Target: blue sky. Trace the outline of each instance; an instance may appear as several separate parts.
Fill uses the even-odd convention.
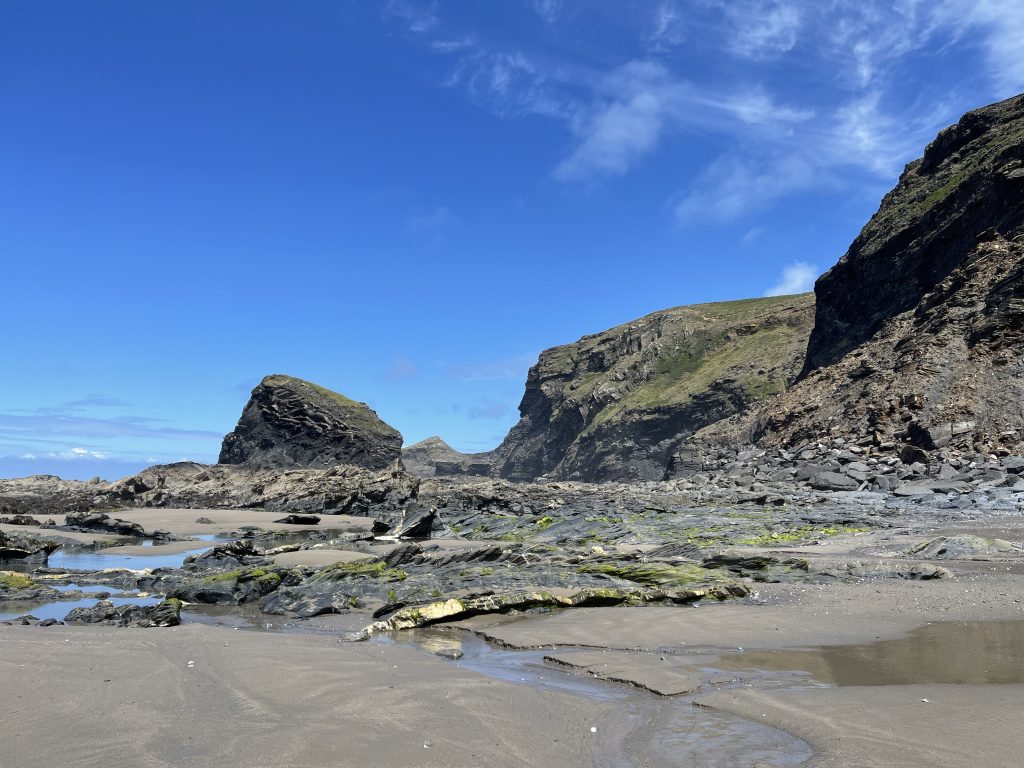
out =
[[[0,378],[0,477],[46,471],[68,477],[118,477],[154,461],[213,460],[256,381],[274,371],[307,378],[369,403],[411,443],[438,433],[464,451],[492,449],[514,421],[527,369],[542,349],[675,305],[804,290],[840,256],[909,160],[962,112],[1024,90],[1024,6],[1015,0],[912,2],[507,0],[503,2],[263,2],[252,0],[87,3],[10,0],[0,5],[0,251],[5,289],[0,304],[5,375]]]

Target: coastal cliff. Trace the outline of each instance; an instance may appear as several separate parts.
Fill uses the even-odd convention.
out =
[[[507,479],[528,480],[540,477],[594,481],[662,478],[677,445],[696,430],[783,392],[800,371],[814,312],[813,295],[808,294],[678,307],[657,312],[633,322],[543,352],[529,372],[520,408],[521,418],[494,453],[494,474]]]

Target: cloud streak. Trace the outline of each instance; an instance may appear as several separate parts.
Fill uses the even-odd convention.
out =
[[[1024,58],[1019,53],[1019,40],[1024,38],[1024,4],[1011,0],[894,0],[867,0],[857,5],[835,0],[707,0],[693,4],[662,0],[632,27],[634,55],[624,63],[602,69],[599,60],[494,44],[476,34],[444,34],[434,5],[416,6],[432,20],[417,24],[433,51],[452,60],[447,86],[463,88],[475,103],[504,119],[541,116],[564,124],[570,141],[550,171],[554,181],[579,187],[623,176],[696,135],[712,135],[724,146],[720,157],[681,177],[670,207],[676,222],[691,226],[703,221],[729,222],[769,208],[787,197],[811,190],[863,184],[864,174],[888,183],[939,129],[958,117],[970,95],[929,91],[907,107],[905,98],[893,98],[901,62],[910,54],[934,55],[944,44],[973,38],[963,46],[977,45],[988,68],[987,77],[1001,96],[1024,89]],[[689,48],[746,65],[702,70],[671,65],[685,40]],[[557,34],[566,8],[560,0],[535,0],[529,5]],[[808,89],[782,86],[783,64],[806,76]],[[405,23],[414,16],[403,3],[390,12]]]
[[[815,265],[805,262],[794,262],[783,269],[779,281],[765,292],[764,296],[778,296],[802,293],[812,290],[819,271]]]
[[[394,19],[403,25],[409,32],[419,35],[427,33],[435,29],[439,25],[438,2],[418,3],[413,0],[388,0],[384,8],[383,14],[385,19]]]
[[[500,381],[505,380],[521,382],[525,381],[527,371],[537,359],[536,353],[512,356],[492,361],[459,363],[446,365],[445,372],[448,377],[455,380],[467,382],[492,381]]]

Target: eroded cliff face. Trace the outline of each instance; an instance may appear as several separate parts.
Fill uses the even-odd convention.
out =
[[[1021,231],[1024,197],[1024,95],[966,114],[958,123],[942,131],[926,149],[922,158],[908,165],[895,188],[884,199],[875,214],[836,265],[820,278],[815,288],[817,303],[815,324],[808,346],[807,371],[838,362],[843,355],[875,336],[891,318],[916,309],[925,297],[964,263],[973,259],[979,237],[991,229],[1009,240]]]
[[[527,480],[542,477],[595,481],[637,479],[661,479],[677,446],[694,431],[784,391],[800,371],[813,317],[813,295],[802,295],[697,305],[670,309],[545,352],[530,371],[520,409],[521,419],[494,453],[494,474],[508,479]]]
[[[350,465],[372,469],[385,469],[400,461],[402,440],[400,433],[382,421],[369,407],[330,390],[300,379],[281,375],[272,375],[264,378],[253,391],[235,429],[224,438],[218,464],[242,464],[257,468],[326,468],[338,465]]]
[[[818,281],[816,321],[809,345],[805,377],[785,395],[747,419],[708,427],[699,437],[718,442],[734,426],[734,440],[749,433],[763,445],[791,446],[830,438],[890,452],[908,444],[927,450],[947,448],[988,454],[1018,452],[1024,447],[1024,97],[1018,97],[965,115],[958,124],[941,132],[920,160],[910,163],[896,186],[838,264]]]

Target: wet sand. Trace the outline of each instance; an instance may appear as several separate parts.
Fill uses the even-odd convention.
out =
[[[273,766],[374,765],[615,765],[639,731],[609,702],[511,684],[397,645],[336,643],[332,637],[239,632],[223,626],[190,625],[173,630],[124,630],[84,627],[0,627],[0,671],[6,690],[0,767],[73,764]],[[1024,583],[1020,558],[942,563],[956,578],[931,581],[869,581],[852,584],[756,584],[751,604],[709,602],[696,607],[591,608],[528,616],[480,616],[455,625],[512,648],[561,648],[537,653],[582,676],[624,682],[668,696],[696,692],[698,703],[708,710],[783,729],[815,747],[814,766],[1016,766],[1024,749],[1024,676]],[[258,511],[140,509],[118,512],[118,516],[183,536],[226,532],[247,525],[296,531],[368,527],[367,518],[327,518],[318,526],[286,526],[271,522],[280,515]],[[665,755],[680,749],[666,723],[680,724],[688,704],[676,703],[651,715],[641,733]],[[320,565],[367,555],[325,549],[278,555],[278,563]],[[843,547],[805,548],[808,557],[843,557]],[[844,545],[847,559],[867,537],[851,537]],[[60,740],[51,739],[55,723],[68,724]],[[194,523],[202,515],[215,521],[213,525]]]
[[[367,517],[337,516],[322,516],[320,524],[308,525],[293,525],[273,522],[284,517],[286,513],[255,509],[242,510],[208,509],[135,508],[118,510],[114,513],[114,517],[139,523],[148,531],[163,529],[179,536],[228,533],[250,525],[264,529],[288,531],[307,531],[345,528],[369,530],[373,521]],[[200,517],[208,519],[212,523],[196,523]]]
[[[1017,768],[1024,758],[1024,734],[1020,731],[1024,716],[1024,685],[904,685],[880,687],[872,686],[800,690],[731,690],[711,694],[700,699],[702,704],[780,727],[812,744],[816,755],[805,765],[809,768],[890,768],[916,766],[935,768]]]
[[[321,768],[328,765],[394,766],[593,766],[596,755],[614,750],[614,716],[609,705],[573,696],[538,691],[460,670],[450,663],[406,648],[376,644],[340,644],[332,637],[255,633],[208,626],[185,626],[170,630],[134,630],[84,627],[0,627],[0,678],[3,684],[0,766],[106,768],[117,765]]]
[[[1024,576],[993,574],[980,577],[918,582],[877,581],[852,584],[757,584],[758,604],[708,603],[698,607],[643,606],[611,609],[585,608],[533,617],[479,616],[459,623],[507,646],[522,648],[558,645],[624,649],[717,648],[771,649],[826,645],[845,645],[898,637],[928,622],[1024,619]]]
[[[233,510],[215,509],[132,508],[115,510],[110,517],[138,523],[149,533],[159,529],[167,530],[176,536],[192,536],[227,533],[249,526],[278,531],[307,531],[340,529],[369,530],[373,522],[369,517],[338,516],[322,516],[320,524],[308,525],[281,524],[273,521],[284,517],[285,513],[254,509]],[[119,539],[115,534],[67,532],[46,528],[0,524],[0,530],[27,533],[42,537],[65,537],[84,543]],[[53,519],[57,525],[63,525],[65,520],[63,515],[39,516],[43,519]],[[198,518],[207,518],[211,523],[196,523]]]
[[[785,730],[815,747],[815,756],[807,765],[875,768],[924,765],[938,767],[1017,766],[1024,751],[1024,597],[1024,577],[999,565],[979,570],[976,564],[950,564],[959,578],[939,581],[811,585],[758,585],[760,605],[710,604],[690,609],[650,607],[575,610],[529,618],[477,617],[459,624],[503,645],[522,648],[562,645],[633,651],[559,651],[550,655],[592,673],[665,693],[695,681],[703,685],[696,703]]]

